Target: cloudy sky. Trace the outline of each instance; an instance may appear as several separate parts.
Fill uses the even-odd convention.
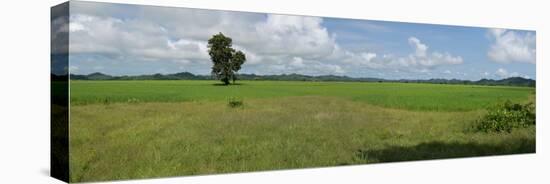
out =
[[[214,34],[220,32],[232,38],[234,48],[241,50],[246,54],[247,60],[239,73],[272,74],[294,73],[310,75],[345,75],[353,77],[373,77],[391,79],[404,79],[453,78],[475,80],[486,78],[498,79],[515,76],[535,78],[536,33],[531,31],[465,27],[374,21],[252,13],[129,5],[84,2],[72,1],[71,6],[70,24],[67,28],[62,26],[53,32],[70,32],[70,73],[83,74],[98,72],[114,75],[129,75],[163,73],[174,73],[186,71],[198,74],[209,74],[212,65],[207,52],[207,40]]]

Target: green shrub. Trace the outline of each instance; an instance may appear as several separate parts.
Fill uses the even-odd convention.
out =
[[[228,102],[228,106],[232,108],[241,107],[242,107],[244,103],[243,102],[241,99],[235,98],[231,97],[233,98],[229,98]]]
[[[104,105],[109,105],[111,103],[110,99],[106,98],[105,98],[102,100]]]
[[[513,103],[509,101],[505,102],[489,109],[487,114],[480,119],[475,122],[473,128],[478,131],[485,132],[511,132],[515,128],[522,128],[537,124],[536,123],[535,105],[533,103],[521,104]]]

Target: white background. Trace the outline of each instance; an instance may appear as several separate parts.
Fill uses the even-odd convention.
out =
[[[190,0],[186,1],[166,0],[111,0],[107,2],[118,2],[230,10],[366,19],[473,26],[512,28],[537,30],[537,154],[409,162],[339,167],[215,175],[127,181],[120,183],[398,183],[549,183],[550,159],[549,147],[550,134],[547,126],[549,104],[548,100],[549,74],[542,72],[548,69],[548,51],[550,24],[548,20],[550,6],[541,0],[499,1],[457,0],[448,3],[440,0],[380,0],[376,1],[340,0],[321,0],[309,1],[287,0]],[[45,0],[22,1],[3,1],[0,7],[0,172],[0,183],[63,183],[55,179],[49,177],[49,90],[50,7],[63,2],[58,0]]]

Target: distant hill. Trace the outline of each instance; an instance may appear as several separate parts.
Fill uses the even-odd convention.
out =
[[[172,74],[158,74],[160,73],[149,75],[144,75],[126,76],[128,75],[120,76],[113,76],[97,72],[86,75],[82,75],[70,74],[70,78],[74,80],[211,80],[212,78],[211,76],[201,75],[195,75],[188,72],[184,72]]]
[[[108,80],[112,78],[112,76],[103,74],[104,73],[95,72],[97,73],[92,73],[86,76],[87,79],[90,80]]]
[[[527,79],[520,77],[512,77],[508,78],[499,80],[485,79],[480,80],[476,82],[477,84],[486,85],[502,85],[521,86],[530,86],[535,87],[536,83],[536,81],[531,79]]]
[[[419,80],[403,79],[395,80],[376,78],[354,78],[346,76],[327,75],[313,76],[298,74],[265,75],[248,74],[240,74],[236,77],[240,80],[261,80],[284,81],[337,81],[360,82],[389,82],[412,83],[452,84],[488,85],[493,86],[515,86],[536,87],[536,82],[535,80],[518,77],[512,77],[499,80],[487,79],[483,79],[476,81],[453,79],[425,79]],[[197,75],[187,72],[183,72],[171,74],[154,74],[150,75],[120,76],[113,76],[97,72],[86,75],[81,75],[71,74],[69,79],[76,80],[211,80],[214,78],[209,75]]]

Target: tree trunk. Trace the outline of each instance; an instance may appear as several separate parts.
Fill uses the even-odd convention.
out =
[[[223,78],[222,81],[224,84],[225,85],[229,85],[230,83],[230,82],[229,78],[225,77],[227,78]]]

